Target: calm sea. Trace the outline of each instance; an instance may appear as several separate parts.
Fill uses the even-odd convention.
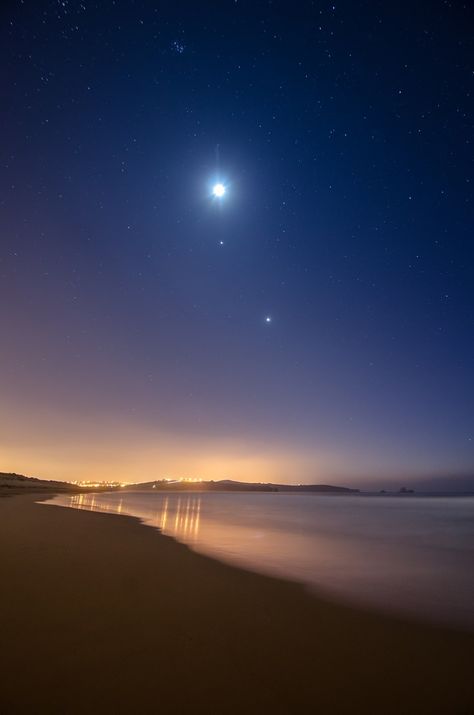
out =
[[[116,492],[75,496],[59,495],[48,503],[75,508],[131,515],[189,545],[195,550],[252,570],[300,581],[328,595],[334,595],[345,601],[413,615],[474,629],[474,497],[392,497],[299,495],[270,493],[227,493],[159,494],[147,492]]]

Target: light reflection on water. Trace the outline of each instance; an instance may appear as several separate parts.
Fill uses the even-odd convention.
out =
[[[352,601],[474,628],[474,497],[452,498],[333,496],[274,494],[176,493],[160,494],[145,492],[113,492],[72,496],[58,495],[50,503],[79,509],[131,515],[202,552],[232,563],[266,573],[293,579]]]
[[[156,508],[155,500],[149,504],[141,505],[139,511],[129,504],[129,499],[125,499],[126,505],[124,509],[124,497],[118,500],[110,499],[111,495],[95,494],[81,494],[72,496],[66,496],[54,499],[52,503],[61,503],[61,505],[79,509],[137,516],[148,525],[159,529],[163,532],[187,543],[195,541],[198,537],[200,520],[201,496],[165,496],[160,499],[159,508]]]

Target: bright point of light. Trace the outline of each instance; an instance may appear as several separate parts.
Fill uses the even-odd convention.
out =
[[[272,320],[271,316],[266,316],[265,318],[265,322],[267,323],[271,323],[272,321]]]
[[[219,198],[223,197],[226,191],[226,190],[225,186],[221,183],[216,183],[218,184],[215,184],[212,191],[213,191],[213,195]]]

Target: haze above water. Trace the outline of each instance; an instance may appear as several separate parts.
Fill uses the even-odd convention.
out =
[[[346,601],[420,616],[426,619],[474,628],[474,497],[389,497],[305,495],[256,493],[230,494],[226,493],[160,494],[145,492],[115,492],[103,494],[61,495],[47,503],[75,508],[131,515],[189,545],[195,550],[256,571],[300,581],[328,595],[333,594]]]

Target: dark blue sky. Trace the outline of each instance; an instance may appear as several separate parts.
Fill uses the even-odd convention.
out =
[[[64,478],[120,476],[134,481],[169,476],[361,483],[474,473],[473,96],[474,65],[473,10],[466,2],[298,2],[18,2],[5,5],[0,39],[2,73],[0,247],[1,445],[3,468]],[[228,188],[223,200],[212,199],[211,186],[219,178]]]

